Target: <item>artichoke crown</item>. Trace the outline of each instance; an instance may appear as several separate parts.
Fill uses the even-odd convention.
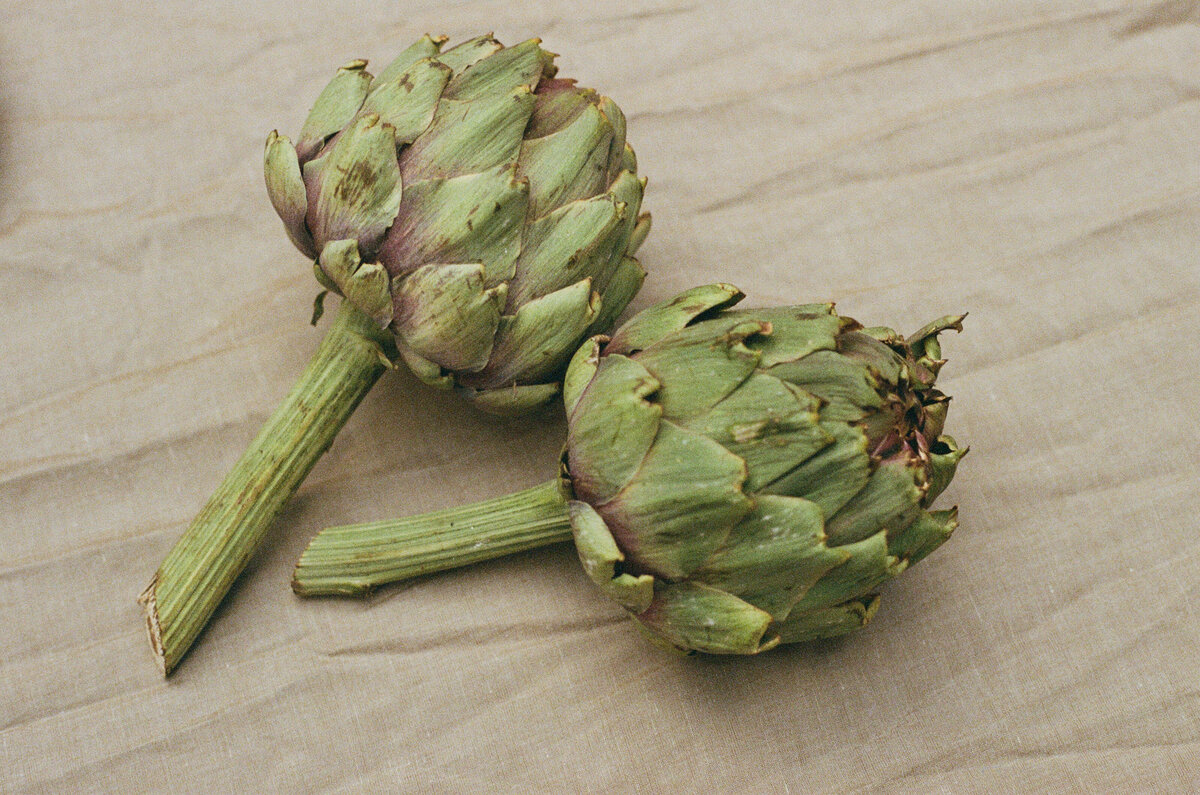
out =
[[[728,284],[693,289],[637,315],[610,338],[594,337],[577,352],[568,369],[564,390],[569,428],[562,471],[577,549],[589,577],[657,639],[683,650],[752,654],[781,643],[837,635],[865,624],[877,608],[876,588],[942,544],[956,526],[956,512],[926,510],[951,479],[964,450],[942,433],[948,400],[934,385],[942,363],[936,334],[948,328],[961,330],[961,316],[941,318],[906,340],[887,328],[865,328],[825,304],[754,310],[730,310],[743,294]]]
[[[543,404],[557,393],[563,368],[580,341],[609,327],[640,287],[645,274],[633,255],[649,230],[649,215],[639,215],[645,181],[638,178],[635,154],[625,140],[625,118],[613,100],[555,76],[554,57],[535,39],[507,48],[486,35],[442,51],[445,39],[425,36],[374,77],[361,59],[345,64],[319,96],[295,143],[272,131],[264,154],[268,193],[294,244],[314,261],[317,279],[393,331],[401,357],[424,382],[458,388],[485,410],[513,414]]]

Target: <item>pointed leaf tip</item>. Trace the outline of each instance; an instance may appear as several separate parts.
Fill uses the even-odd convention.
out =
[[[368,92],[373,77],[365,71],[366,60],[355,60],[340,68],[334,77],[317,98],[302,128],[296,147],[300,162],[304,163],[315,157],[327,139],[352,122]]]

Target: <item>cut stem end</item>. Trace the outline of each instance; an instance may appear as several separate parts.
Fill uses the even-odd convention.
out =
[[[468,505],[395,520],[327,528],[317,534],[302,555],[293,574],[292,588],[299,596],[365,596],[378,586],[422,575],[447,570],[568,540],[572,537],[567,506],[556,479],[523,491]]]
[[[301,377],[162,563],[138,601],[143,605],[150,644],[164,675],[169,675],[190,647],[254,553],[279,513],[386,367],[384,348],[391,342],[376,323],[345,300],[333,323]]]

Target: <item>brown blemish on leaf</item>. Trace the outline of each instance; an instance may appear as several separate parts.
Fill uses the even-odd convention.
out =
[[[343,174],[343,179],[339,180],[335,188],[334,194],[337,199],[348,204],[354,204],[363,195],[367,192],[368,188],[375,180],[375,173],[368,162],[360,159],[347,169],[339,168],[339,172]]]

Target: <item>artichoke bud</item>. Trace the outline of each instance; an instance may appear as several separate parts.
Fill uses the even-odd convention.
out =
[[[558,393],[568,359],[585,337],[606,331],[639,289],[645,274],[634,255],[650,229],[650,215],[640,212],[646,180],[637,177],[635,157],[626,140],[626,118],[613,101],[556,74],[555,58],[534,39],[507,48],[487,34],[447,49],[444,37],[422,37],[374,77],[361,59],[342,66],[318,97],[295,142],[274,132],[268,136],[264,164],[268,194],[294,245],[315,263],[318,280],[393,332],[403,361],[427,384],[458,390],[486,411],[515,414],[541,406]]]
[[[943,318],[907,339],[884,327],[865,328],[825,303],[756,310],[731,309],[743,296],[734,286],[718,284],[696,288],[638,314],[609,338],[595,336],[578,350],[564,378],[569,430],[561,473],[577,549],[589,578],[661,641],[684,651],[753,654],[783,643],[839,635],[866,624],[878,607],[877,589],[945,541],[957,524],[956,512],[925,510],[948,484],[965,450],[943,433],[949,399],[933,387],[942,358],[936,335],[947,329],[961,330],[961,316]]]

